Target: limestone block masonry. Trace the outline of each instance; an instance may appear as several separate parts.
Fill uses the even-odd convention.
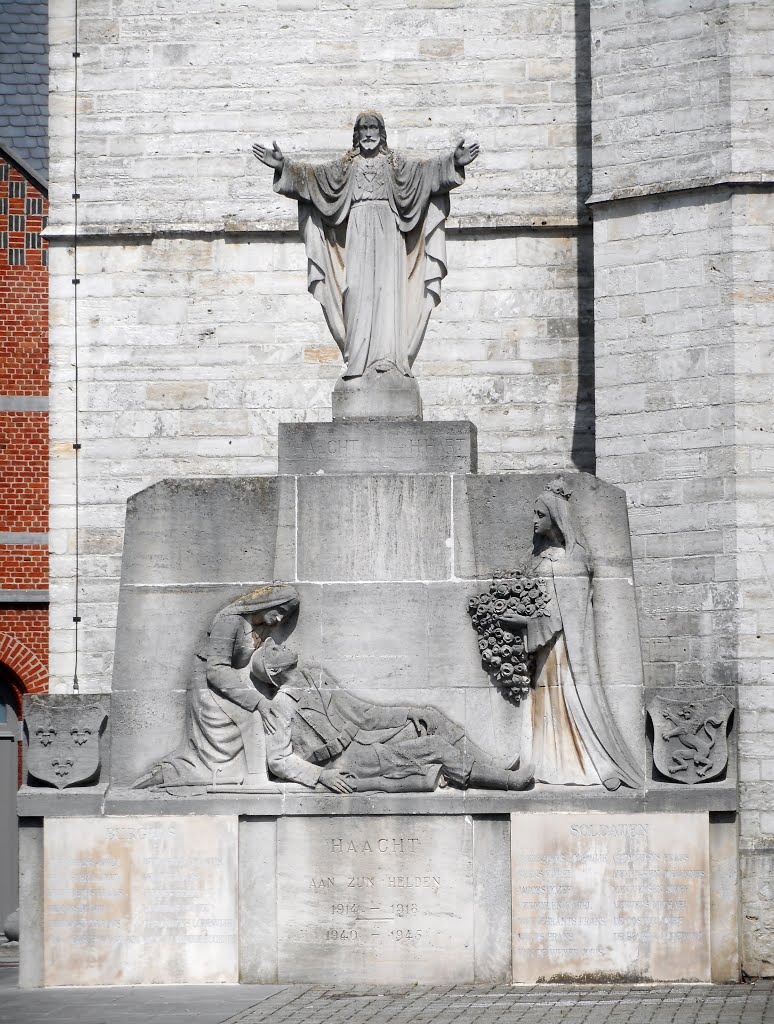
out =
[[[112,783],[125,786],[151,767],[153,758],[176,747],[182,739],[193,658],[216,612],[240,594],[278,579],[292,584],[300,596],[300,609],[291,642],[306,660],[322,663],[342,685],[377,703],[436,704],[506,767],[518,760],[528,705],[506,699],[489,681],[467,610],[469,599],[487,586],[499,569],[520,566],[532,548],[532,510],[535,499],[551,478],[550,474],[384,473],[339,472],[334,474],[161,482],[133,497],[128,504],[111,705],[113,729]],[[629,738],[641,776],[646,770],[644,701],[625,502],[622,493],[583,473],[573,478],[574,500],[594,561],[594,601],[600,664],[611,686],[609,702],[618,731]],[[415,424],[415,441],[441,424]],[[403,425],[381,425],[383,440]],[[447,440],[458,435],[458,425],[450,423]]]
[[[417,440],[431,436],[445,451],[447,441],[473,436],[459,424],[412,424],[418,461],[414,472],[366,472],[346,461],[339,472],[161,481],[128,501],[110,715],[110,784],[71,790],[23,787],[19,803],[29,855],[22,892],[22,978],[24,985],[161,983],[258,982],[433,984],[549,980],[729,980],[739,975],[735,828],[736,762],[706,783],[684,786],[651,773],[625,494],[587,474],[490,474],[429,471]],[[606,786],[602,774],[576,785],[541,783],[526,791],[479,788],[473,772],[449,779],[444,760],[423,790],[365,786],[349,794],[269,777],[233,776],[212,727],[193,713],[198,661],[210,663],[217,613],[236,597],[279,591],[298,605],[292,619],[279,621],[270,640],[278,650],[286,643],[325,668],[327,693],[344,690],[364,707],[398,707],[402,724],[415,711],[430,723],[440,712],[493,774],[538,756],[537,734],[549,712],[533,715],[537,692],[517,701],[485,671],[469,600],[530,554],[540,503],[563,523],[565,544],[571,546],[569,500],[575,537],[583,535],[588,561],[552,571],[554,603],[594,581],[593,609],[580,605],[583,640],[575,647],[571,606],[562,602],[558,647],[572,650],[576,723],[593,714],[598,737],[624,737],[633,765],[624,785]],[[213,744],[212,777],[134,789],[161,762],[191,759],[197,745]],[[346,743],[377,746],[382,758],[394,731],[370,728],[338,734],[304,760],[330,768]],[[636,878],[654,907],[657,927],[625,898]],[[383,421],[375,432],[387,451],[406,424]],[[576,724],[575,745],[591,755],[589,727]],[[363,423],[346,427],[367,440],[376,428]],[[408,751],[398,779],[418,771]],[[244,690],[262,692],[245,667]],[[683,939],[690,951],[672,955]]]
[[[207,816],[154,818],[138,817],[48,819],[44,834],[43,901],[47,909],[44,936],[43,971],[46,986],[229,983],[237,982],[237,820],[233,817],[212,818]]]
[[[705,815],[633,815],[625,817],[579,814],[512,816],[514,959],[513,976],[526,983],[608,975],[622,981],[639,978],[711,980],[709,896],[709,840]]]
[[[472,629],[451,595],[477,595],[523,546],[513,525],[537,492],[512,486],[511,475],[590,470],[626,490],[632,534],[631,558],[606,587],[636,594],[641,642],[643,698],[702,700],[722,693],[734,704],[728,775],[717,784],[671,786],[653,776],[627,812],[650,813],[656,795],[663,811],[709,813],[709,851],[725,866],[711,892],[711,919],[732,915],[741,891],[741,953],[731,928],[719,947],[751,976],[774,974],[774,720],[770,697],[774,668],[771,350],[774,225],[770,67],[774,7],[765,0],[629,3],[515,0],[331,5],[302,0],[247,5],[230,0],[192,20],[189,3],[92,0],[75,14],[73,0],[50,0],[51,286],[51,686],[61,694],[73,688],[76,550],[80,572],[78,673],[83,693],[109,693],[111,680],[163,682],[157,705],[131,686],[112,695],[112,722],[148,740],[120,748],[124,772],[146,769],[153,744],[180,739],[191,646],[224,600],[259,582],[297,578],[314,637],[347,678],[360,656],[346,617],[373,638],[387,615],[400,625],[420,667],[457,679],[453,709],[509,749],[521,711],[498,724],[466,695],[487,692],[476,651],[452,658]],[[305,254],[283,200],[260,186],[250,143],[274,136],[289,155],[317,161],[341,152],[350,140],[354,114],[373,105],[384,111],[395,149],[432,153],[474,137],[482,144],[475,175],[453,200],[448,235],[449,276],[415,368],[427,419],[476,425],[482,478],[466,477],[457,461],[410,488],[387,455],[318,446],[349,436],[327,420],[340,358],[313,298],[304,294]],[[438,532],[424,553],[400,550],[400,564],[427,574],[400,583],[383,560],[367,580],[357,579],[367,542],[316,553],[295,540],[296,517],[325,534],[332,524],[311,501],[342,499],[304,467],[307,437],[331,474],[340,455],[361,475],[357,509],[369,510],[369,489],[399,515],[408,496]],[[178,490],[175,538],[132,523],[159,568],[155,577],[122,553],[127,499],[158,523]],[[80,527],[75,531],[74,431],[73,178],[79,181],[79,335]],[[249,879],[277,885],[262,847],[277,841],[272,816],[240,825],[239,850],[253,851]],[[386,675],[389,691],[406,685],[388,628],[378,630],[364,688]],[[43,936],[33,877],[43,845],[33,814],[21,831],[32,875],[23,879],[29,934]],[[136,812],[135,802],[79,793],[83,814]],[[274,977],[257,945],[239,951],[243,977]],[[278,467],[278,423],[297,429],[293,460]],[[122,623],[172,622],[164,637],[139,628],[115,640],[119,606]],[[491,557],[460,537],[460,521],[474,538],[497,521]],[[229,538],[217,527],[220,501],[238,530]],[[23,621],[31,648],[44,650],[37,622]],[[40,966],[27,957],[24,983],[40,983]],[[281,791],[276,808],[303,804],[291,790]],[[460,812],[480,797],[445,795]],[[361,605],[346,590],[368,584],[369,599]],[[193,525],[186,514],[190,499],[206,511]],[[653,742],[644,724],[642,761],[647,766]],[[427,632],[417,628],[417,608],[433,616]],[[408,813],[382,795],[382,813]],[[254,933],[272,935],[269,910]],[[500,521],[485,513],[502,496]],[[34,794],[53,810],[58,794]],[[72,53],[80,51],[77,98]]]
[[[475,977],[476,940],[472,941],[476,909],[474,872],[477,866],[480,885],[490,888],[480,910],[490,912],[495,930],[508,911],[498,904],[495,875],[485,879],[487,864],[475,861],[475,832],[489,824],[462,817],[392,817],[285,819],[278,823],[277,866],[277,975],[287,980],[322,983],[335,976],[338,984],[359,984],[365,976],[375,983],[389,983],[409,975],[418,982],[437,984]],[[475,939],[483,944],[487,929],[483,927]]]
[[[232,0],[191,20],[189,3],[97,0],[79,8],[76,49],[73,0],[51,0],[51,390],[52,690],[67,693],[72,686],[75,549],[73,440],[74,420],[72,204],[74,112],[73,50],[81,53],[78,79],[79,285],[80,583],[79,683],[83,692],[107,691],[111,680],[125,503],[130,495],[164,478],[268,475],[277,471],[277,424],[329,421],[331,390],[342,363],[318,305],[305,291],[306,260],[291,205],[272,191],[250,150],[254,140],[276,138],[288,156],[320,161],[348,148],[357,111],[379,105],[388,121],[391,148],[425,155],[456,146],[462,135],[481,144],[474,176],[453,196],[447,243],[450,272],[415,367],[427,420],[470,420],[477,426],[482,470],[594,469],[589,218],[581,204],[590,187],[588,153],[576,143],[588,114],[588,72],[578,55],[584,20],[567,1],[415,4],[401,0],[344,7],[301,0],[242,5]]]
[[[205,806],[182,817],[169,800],[143,801],[106,815],[58,816],[24,824],[25,860],[22,911],[22,986],[247,983],[430,984],[560,981],[733,980],[738,954],[734,900],[725,887],[734,856],[716,816],[703,813],[638,813],[622,807],[569,812],[558,803],[541,815],[521,804],[512,817],[482,803],[472,815],[443,800],[422,808],[417,800],[375,802],[356,798],[343,815],[329,813],[336,798],[328,796],[316,808],[266,816],[267,807]],[[647,898],[633,896],[639,886],[647,891]]]
[[[631,7],[600,2],[591,4],[593,180],[597,472],[627,489],[641,617],[644,669],[648,684],[673,690],[676,697],[706,683],[739,685],[739,831],[743,907],[743,967],[751,976],[774,974],[774,893],[763,879],[774,872],[774,719],[771,712],[771,685],[774,678],[774,591],[772,587],[772,369],[774,194],[769,43],[774,11],[768,3],[714,1],[698,10],[676,3]]]

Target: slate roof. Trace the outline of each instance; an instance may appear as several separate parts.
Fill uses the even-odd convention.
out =
[[[48,177],[48,48],[47,34],[48,0],[0,0],[0,140],[9,146],[44,180]]]

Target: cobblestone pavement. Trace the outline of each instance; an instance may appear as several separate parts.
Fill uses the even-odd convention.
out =
[[[494,986],[327,988],[316,986],[156,986],[123,988],[18,990],[15,966],[0,964],[0,1024],[133,1024],[140,1021],[156,1024],[382,1024],[774,1024],[774,980],[743,985],[597,986],[580,987],[550,986],[514,987]]]
[[[286,986],[254,1006],[228,1019],[226,1024],[380,1024],[508,1024],[682,1024],[774,1024],[774,982],[760,982],[753,985],[719,986],[714,985],[569,987],[536,986],[530,987],[423,987],[397,989],[371,988],[341,990],[294,986]]]

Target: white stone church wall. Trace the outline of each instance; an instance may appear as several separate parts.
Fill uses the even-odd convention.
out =
[[[416,366],[428,419],[470,418],[479,429],[480,470],[593,467],[588,219],[578,201],[588,190],[588,168],[577,157],[578,108],[587,103],[587,81],[576,84],[576,50],[584,28],[573,3],[371,0],[280,0],[192,5],[182,0],[80,0],[78,29],[77,172],[79,198],[78,309],[80,516],[79,680],[82,691],[105,691],[110,685],[125,498],[162,477],[276,473],[276,423],[330,418],[330,393],[341,365],[318,306],[306,292],[303,249],[295,233],[295,205],[272,192],[270,172],[250,156],[252,141],[276,139],[287,153],[322,161],[350,145],[353,116],[363,107],[376,106],[385,113],[391,146],[419,152],[435,152],[465,137],[479,139],[483,153],[453,197],[448,238],[449,277]],[[73,259],[74,20],[72,0],[51,0],[51,373],[51,685],[54,692],[71,689],[74,660],[75,535]]]
[[[528,223],[573,223],[576,215],[576,10],[569,0],[536,3],[532,0],[282,0],[222,0],[193,6],[184,0],[91,0],[79,6],[79,175],[82,227],[145,225],[157,232],[162,225],[222,228],[225,222],[288,227],[294,217],[288,202],[267,188],[267,172],[250,156],[251,141],[276,138],[287,151],[323,158],[351,143],[352,119],[359,110],[379,104],[386,117],[394,148],[433,151],[456,143],[462,134],[478,137],[486,156],[455,203],[455,215],[480,220],[504,217]],[[51,0],[52,58],[52,204],[61,223],[71,208],[73,85],[73,0]]]
[[[771,696],[774,679],[774,528],[772,376],[774,176],[770,104],[774,11],[769,3],[709,0],[690,6],[667,0],[655,4],[592,4],[593,132],[603,145],[594,148],[594,225],[598,474],[628,490],[646,678],[650,683],[680,686],[738,684],[740,874],[742,886],[742,964],[750,975],[773,975],[774,902],[770,882],[774,859],[774,719]]]

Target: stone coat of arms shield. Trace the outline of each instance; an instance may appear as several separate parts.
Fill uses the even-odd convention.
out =
[[[723,694],[717,694],[707,699],[691,701],[668,699],[659,695],[652,700],[647,709],[653,724],[653,761],[659,772],[672,781],[691,785],[712,780],[722,773],[728,762],[728,747],[727,742],[728,722],[734,707]]]
[[[26,702],[24,723],[27,746],[25,763],[28,774],[36,779],[60,789],[86,783],[94,778],[100,767],[100,736],[107,717],[104,709],[97,704],[85,705],[80,703],[75,707],[57,706],[45,700],[37,701],[33,699]]]

